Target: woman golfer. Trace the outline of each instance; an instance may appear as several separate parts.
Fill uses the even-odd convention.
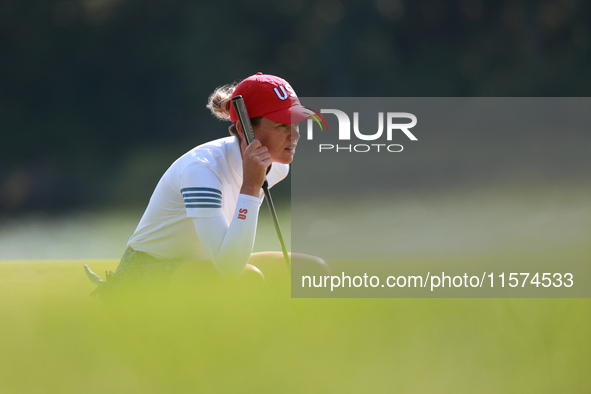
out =
[[[262,186],[266,178],[270,187],[285,178],[294,156],[299,138],[297,123],[308,118],[311,111],[301,105],[294,91],[286,80],[275,76],[258,73],[245,79],[237,85],[227,85],[217,88],[209,97],[208,107],[217,118],[231,121],[230,136],[199,145],[176,160],[161,178],[114,274],[108,274],[107,280],[103,281],[86,267],[87,274],[98,286],[96,293],[109,293],[111,289],[123,288],[135,284],[155,284],[163,282],[181,263],[208,261],[223,278],[234,279],[256,276],[262,278],[268,269],[276,270],[285,265],[282,254],[278,252],[252,253],[255,237],[259,208],[263,199]],[[248,146],[236,112],[230,100],[239,94],[243,97],[253,127],[255,139]],[[292,259],[325,268],[323,260],[310,256],[293,254]]]

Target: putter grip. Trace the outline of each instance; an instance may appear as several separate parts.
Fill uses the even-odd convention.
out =
[[[245,105],[244,100],[240,94],[232,99],[233,104],[243,129],[247,144],[249,144],[255,139],[252,125]]]
[[[248,145],[255,139],[252,125],[242,96],[239,95],[231,99],[243,129],[247,144]],[[268,189],[268,183],[266,177],[262,189]]]

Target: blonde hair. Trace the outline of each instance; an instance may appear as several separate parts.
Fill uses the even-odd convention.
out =
[[[230,114],[231,100],[238,83],[234,83],[217,87],[209,97],[207,107],[217,119],[228,121],[230,120]],[[229,133],[240,138],[240,136],[237,130],[236,123],[232,123],[229,127]],[[257,126],[263,117],[250,118],[252,126]]]
[[[230,120],[230,113],[231,99],[235,89],[236,89],[237,83],[234,83],[221,86],[215,89],[213,93],[209,96],[208,101],[207,107],[212,113],[216,117],[221,120]]]

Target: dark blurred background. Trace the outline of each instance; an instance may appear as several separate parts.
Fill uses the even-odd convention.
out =
[[[241,79],[259,71],[279,75],[289,80],[300,96],[386,96],[390,97],[455,96],[589,96],[591,92],[591,25],[591,3],[581,0],[528,1],[436,0],[383,0],[367,1],[335,0],[245,1],[211,2],[172,0],[5,0],[0,3],[0,129],[2,137],[0,161],[0,213],[13,214],[31,210],[49,211],[85,207],[122,207],[135,204],[145,204],[158,179],[171,162],[198,143],[227,135],[227,124],[215,120],[204,106],[214,87]]]

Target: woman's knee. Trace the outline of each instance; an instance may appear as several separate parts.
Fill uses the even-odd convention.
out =
[[[291,255],[292,265],[292,270],[294,274],[301,275],[331,275],[331,271],[329,266],[326,261],[319,257],[305,254],[298,253],[294,253]]]
[[[247,263],[242,273],[240,278],[240,282],[256,284],[263,284],[265,280],[264,276],[260,269],[255,266]]]
[[[289,255],[292,271],[300,274],[315,275],[330,275],[331,271],[329,265],[320,257],[299,253],[290,253]],[[288,274],[287,264],[283,255],[281,252],[260,252],[252,254],[249,260],[249,264],[256,266],[264,273],[281,274]]]

